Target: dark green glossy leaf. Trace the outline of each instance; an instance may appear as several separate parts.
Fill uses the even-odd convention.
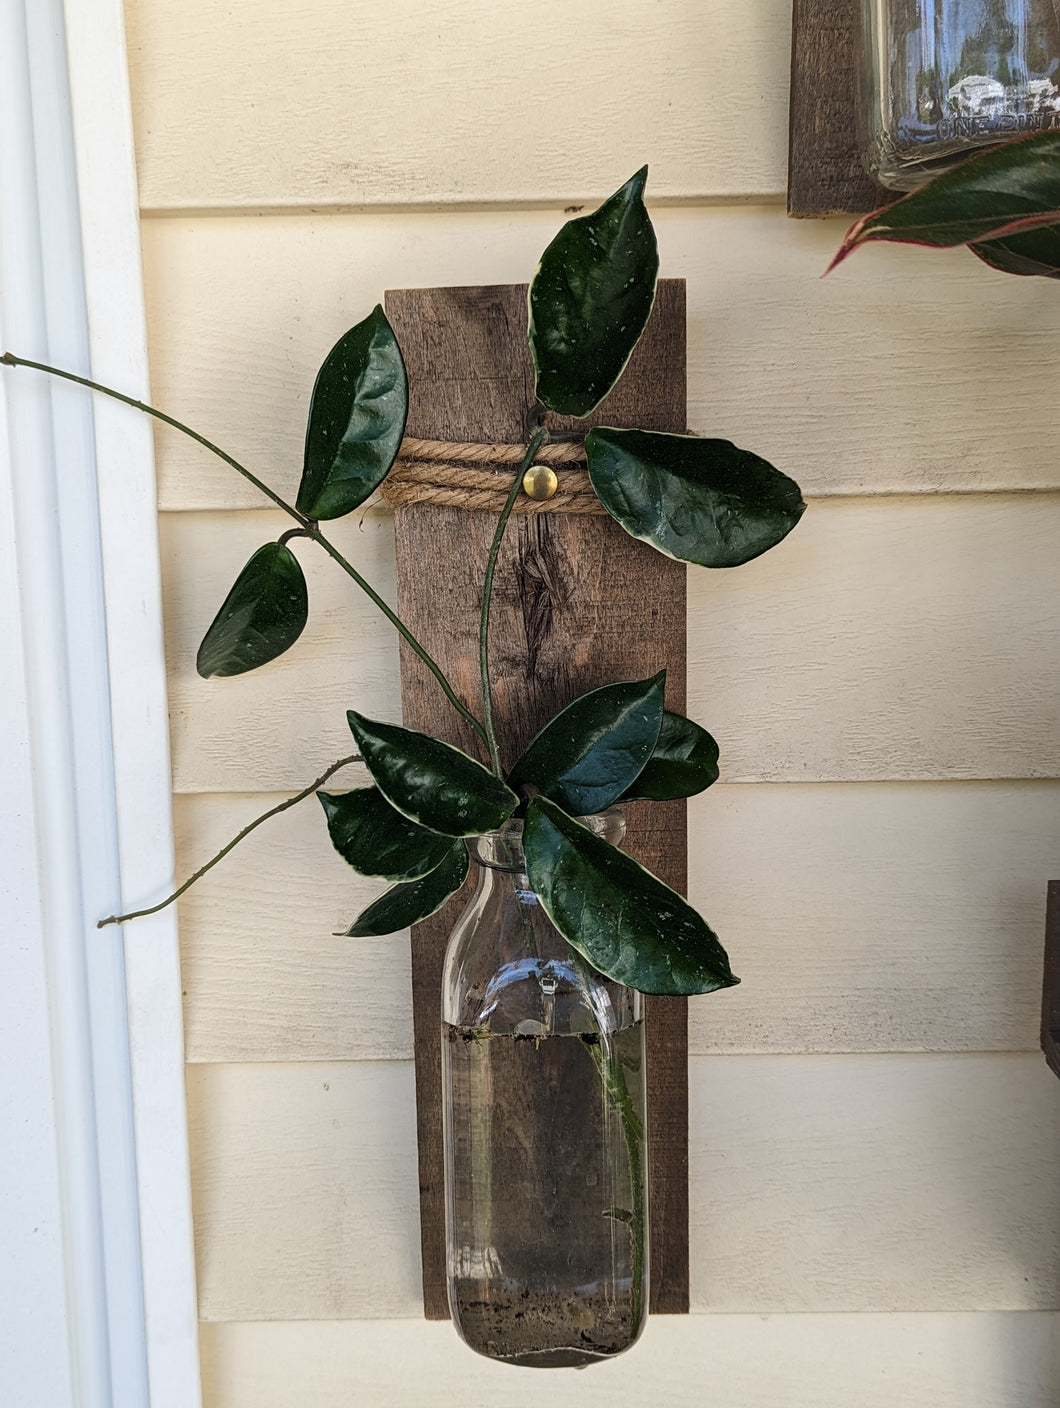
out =
[[[501,780],[460,750],[426,734],[367,719],[351,710],[346,715],[365,762],[382,795],[403,815],[433,831],[455,837],[477,835],[497,829],[516,807],[518,798]]]
[[[418,879],[438,866],[452,848],[452,839],[421,827],[395,810],[375,787],[366,787],[343,794],[316,793],[325,812],[330,838],[335,848],[345,861],[362,875],[402,882]]]
[[[197,672],[204,678],[238,675],[256,668],[278,657],[296,641],[304,628],[308,617],[308,596],[304,576],[297,560],[285,545],[275,542],[262,546],[245,565],[200,644],[196,661]]]
[[[1027,232],[1014,234],[1003,239],[971,244],[968,248],[988,265],[1001,271],[1024,276],[1060,277],[1060,225],[1047,225]]]
[[[943,248],[1004,237],[1060,220],[1060,132],[1055,130],[1010,142],[976,155],[889,206],[865,216],[850,228],[830,268],[834,267],[854,249],[870,241],[904,242]]]
[[[648,169],[644,167],[592,214],[566,223],[545,251],[530,289],[528,337],[536,375],[536,392],[542,404],[561,414],[580,417],[590,414],[618,380],[646,324],[653,305],[659,264],[655,234],[642,199]]]
[[[552,719],[531,742],[507,778],[513,789],[528,783],[572,815],[589,815],[612,804],[643,770],[658,739],[663,713],[665,670],[647,680],[611,684],[581,695]]]
[[[737,983],[718,938],[687,902],[631,858],[585,828],[545,798],[536,798],[529,808],[523,831],[524,854],[530,881],[552,923],[576,950],[608,977],[646,993],[680,995],[709,992]]]
[[[422,878],[409,883],[395,885],[360,913],[346,933],[350,938],[388,935],[418,922],[436,912],[463,885],[470,867],[466,848],[462,842],[452,845],[443,862]]]
[[[798,521],[805,508],[798,485],[761,458],[726,441],[637,430],[595,428],[586,437],[585,446],[592,485],[608,510],[633,537],[647,541],[670,557],[708,567],[733,567],[756,557],[781,541]]]
[[[657,743],[644,769],[619,800],[677,800],[695,795],[705,790],[718,780],[718,745],[709,733],[686,717],[665,711]]]
[[[296,502],[297,509],[311,519],[334,519],[361,505],[385,478],[395,459],[403,437],[408,411],[407,376],[398,343],[380,305],[367,318],[344,335],[329,353],[318,374],[312,395],[305,446],[304,468]]]

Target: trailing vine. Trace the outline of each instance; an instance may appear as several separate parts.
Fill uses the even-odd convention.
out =
[[[399,456],[408,415],[408,382],[400,346],[380,305],[333,346],[317,374],[309,411],[302,477],[294,505],[218,446],[167,414],[112,388],[13,353],[3,353],[0,363],[46,371],[123,402],[195,439],[255,486],[298,525],[257,550],[243,567],[200,642],[196,669],[206,678],[237,675],[267,664],[295,645],[309,618],[305,575],[287,543],[301,536],[320,546],[375,604],[430,671],[453,708],[471,725],[488,752],[490,767],[440,739],[348,711],[349,725],[372,784],[339,794],[320,790],[339,763],[299,794],[252,823],[171,895],[149,909],[100,921],[124,921],[170,904],[262,821],[317,791],[334,848],[356,871],[390,881],[392,887],[351,922],[349,936],[390,933],[433,914],[462,885],[468,871],[467,840],[521,815],[527,875],[548,917],[574,950],[609,978],[648,993],[688,994],[713,991],[737,983],[717,935],[682,897],[577,820],[626,799],[671,800],[699,793],[717,779],[718,745],[700,724],[664,709],[665,674],[607,685],[578,697],[549,722],[506,772],[496,743],[489,666],[489,625],[493,575],[509,515],[548,432],[542,422],[534,427],[498,522],[485,570],[479,636],[481,716],[459,695],[426,646],[324,534],[320,524],[360,508],[382,485]],[[589,480],[601,505],[626,531],[673,558],[712,568],[736,567],[777,545],[805,510],[797,484],[765,461],[725,440],[596,426],[583,439]],[[566,222],[545,251],[529,291],[528,339],[542,411],[579,418],[590,415],[619,380],[652,312],[658,275],[656,238],[643,198],[648,169],[641,169],[593,213]]]

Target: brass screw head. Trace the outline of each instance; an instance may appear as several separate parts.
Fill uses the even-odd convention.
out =
[[[549,466],[542,464],[532,464],[524,475],[522,483],[523,489],[529,498],[536,501],[544,501],[550,499],[557,491],[559,482],[556,473]]]

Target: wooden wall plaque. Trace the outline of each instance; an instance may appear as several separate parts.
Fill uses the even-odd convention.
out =
[[[685,709],[685,567],[631,538],[609,517],[551,513],[511,518],[496,572],[491,623],[491,660],[497,730],[502,756],[510,761],[556,710],[587,689],[668,669],[667,708]],[[409,437],[449,441],[525,444],[535,385],[526,340],[527,286],[391,290],[384,304],[404,353],[410,381]],[[415,503],[395,509],[399,612],[434,655],[469,708],[480,705],[477,632],[482,575],[496,520],[492,513]],[[688,1311],[687,1011],[684,999],[648,998],[646,1019],[649,1069],[651,1311],[679,1313]],[[427,1318],[448,1319],[445,1279],[440,1050],[440,979],[446,939],[465,897],[460,895],[413,931],[412,954],[424,1305]],[[682,280],[662,280],[648,326],[618,386],[589,421],[548,420],[556,431],[600,423],[682,433],[686,429],[685,288]],[[686,807],[680,803],[629,806],[626,849],[682,894],[687,890]],[[403,718],[406,726],[434,733],[482,758],[478,738],[447,702],[423,663],[403,644],[401,658]]]
[[[889,203],[897,197],[874,183],[865,172],[860,159],[855,130],[857,14],[861,0],[794,0],[793,17],[789,136],[788,214],[795,217],[857,216]]]

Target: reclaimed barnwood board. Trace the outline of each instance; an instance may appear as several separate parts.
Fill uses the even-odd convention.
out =
[[[855,130],[857,7],[861,0],[794,0],[793,15],[789,134],[788,214],[797,218],[863,214],[895,199],[869,178],[861,163]]]
[[[1041,1046],[1050,1068],[1060,1078],[1060,879],[1049,882],[1048,893],[1041,1029]]]
[[[549,717],[583,691],[615,680],[638,678],[668,668],[667,707],[685,708],[685,568],[629,537],[609,516],[513,516],[497,566],[491,622],[491,661],[497,731],[502,757],[509,764]],[[386,310],[404,351],[410,384],[409,436],[495,443],[524,443],[534,384],[526,340],[526,286],[399,290],[386,293]],[[480,709],[477,635],[482,572],[497,519],[487,513],[417,503],[395,511],[399,611],[415,635],[424,640],[468,706]],[[688,1310],[687,1013],[683,1000],[649,999],[647,1015],[651,1133],[651,1310],[684,1313]],[[413,931],[412,955],[424,1301],[427,1318],[446,1318],[439,1022],[440,975],[447,935],[464,900],[463,894]],[[686,427],[685,282],[663,280],[648,327],[619,385],[591,421],[679,432]],[[687,881],[686,805],[630,806],[627,850],[682,893]],[[437,733],[482,758],[477,737],[448,704],[419,658],[403,646],[401,657],[403,718],[407,727]],[[548,423],[558,431],[587,425],[557,417]]]

